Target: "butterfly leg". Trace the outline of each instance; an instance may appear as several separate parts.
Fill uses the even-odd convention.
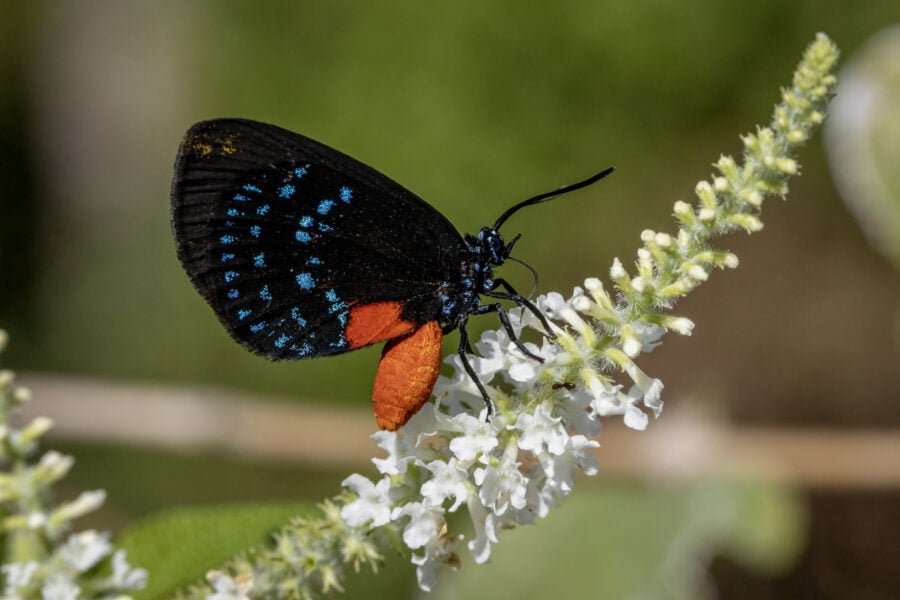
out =
[[[467,331],[464,324],[459,325],[460,337],[460,341],[457,353],[458,353],[464,368],[471,379],[478,389],[485,403],[487,411],[487,417],[490,418],[495,412],[493,404],[484,386],[481,382],[470,363],[466,354],[467,350],[471,353],[471,348],[469,344]]]
[[[484,314],[492,312],[496,312],[502,324],[510,339],[525,356],[540,363],[544,362],[543,358],[534,354],[526,348],[519,338],[511,324],[508,315],[506,311],[500,303],[491,303],[479,307],[473,314]]]
[[[485,295],[494,298],[510,300],[527,309],[539,320],[550,338],[554,340],[556,336],[546,318],[540,310],[528,299],[520,295],[508,282],[501,278],[494,279],[494,284],[491,291],[485,293]],[[503,288],[507,292],[501,292],[495,291],[499,288]]]

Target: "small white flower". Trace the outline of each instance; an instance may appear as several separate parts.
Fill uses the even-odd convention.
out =
[[[211,571],[207,573],[207,580],[215,592],[206,596],[206,600],[250,600],[249,593],[254,585],[251,577],[247,576],[240,576],[233,578],[221,571]]]
[[[88,530],[70,536],[66,542],[59,550],[59,554],[65,562],[75,568],[77,572],[82,573],[88,570],[109,554],[112,550],[112,546],[108,539],[108,534],[101,534],[94,530]]]
[[[404,542],[409,548],[414,550],[435,542],[442,533],[446,526],[443,516],[443,509],[418,502],[410,502],[400,507],[395,508],[392,514],[392,519],[396,521],[403,517],[410,517],[409,521],[404,529],[403,538]]]
[[[665,329],[657,325],[650,325],[639,323],[634,323],[632,327],[636,337],[641,344],[641,351],[645,353],[650,352],[662,343],[661,339],[665,333]]]
[[[26,563],[10,563],[4,564],[0,567],[5,583],[5,590],[4,595],[11,598],[17,597],[17,590],[28,585],[39,567],[39,563],[31,561]]]
[[[455,457],[446,462],[437,460],[429,463],[424,467],[432,472],[432,477],[421,486],[420,492],[424,499],[432,506],[441,506],[446,499],[455,497],[455,502],[448,510],[453,512],[465,501],[469,494],[467,471],[459,466],[459,462]]]
[[[461,413],[450,419],[456,430],[461,431],[463,435],[455,437],[449,442],[449,448],[460,461],[465,462],[474,460],[478,456],[488,453],[498,446],[497,432],[492,423],[476,418],[469,414]]]
[[[549,480],[543,467],[539,463],[534,465],[526,472],[526,477],[528,482],[526,496],[528,509],[541,518],[546,517],[552,509],[558,507],[558,491]]]
[[[113,554],[112,561],[112,581],[115,586],[121,589],[132,590],[142,589],[146,586],[148,578],[148,573],[145,569],[132,567],[127,560],[125,551],[119,550]]]
[[[387,524],[391,519],[390,480],[387,476],[382,478],[377,484],[373,484],[368,478],[358,474],[352,474],[342,482],[342,486],[351,489],[358,495],[358,499],[345,505],[341,510],[341,517],[351,526],[361,526],[368,523],[372,527],[377,527]]]
[[[645,430],[649,424],[649,420],[646,414],[634,405],[641,398],[631,395],[635,388],[633,387],[629,394],[624,396],[620,394],[620,398],[624,398],[622,405],[624,409],[624,422],[627,427],[640,431]]]
[[[377,446],[388,453],[388,458],[373,458],[372,461],[380,472],[385,475],[395,475],[405,473],[409,464],[418,459],[427,459],[435,453],[427,448],[420,447],[421,438],[436,434],[435,410],[420,410],[401,430],[395,432],[379,431],[373,434],[371,438],[376,441]]]
[[[659,379],[651,378],[639,368],[634,362],[626,366],[625,371],[632,379],[636,386],[640,390],[641,398],[645,406],[652,409],[656,418],[661,414],[663,406],[661,395],[663,384]],[[628,395],[633,395],[631,390]]]
[[[474,479],[479,488],[479,497],[482,503],[499,515],[504,514],[511,505],[515,509],[522,509],[526,507],[527,480],[520,470],[519,465],[516,461],[517,446],[510,444],[504,453],[503,458],[499,464],[476,469],[474,473]]]
[[[448,539],[445,535],[424,546],[424,554],[413,554],[411,561],[417,566],[417,581],[420,588],[426,592],[431,592],[436,582],[437,571],[443,564],[456,564],[458,560],[453,551],[457,543],[457,539]]]
[[[48,516],[44,513],[40,511],[33,511],[27,515],[26,523],[28,528],[32,530],[42,528],[46,524],[48,520]]]
[[[593,396],[588,391],[581,389],[571,391],[563,389],[558,392],[564,401],[557,405],[557,412],[562,419],[562,422],[567,424],[569,430],[590,437],[598,435],[600,431],[600,422],[592,408]]]
[[[491,543],[497,543],[495,523],[495,515],[486,509],[477,496],[471,496],[468,501],[467,508],[475,530],[475,538],[466,544],[476,563],[483,564],[489,560],[491,551]]]
[[[648,424],[648,417],[634,404],[641,401],[643,397],[639,389],[634,386],[631,391],[637,391],[637,395],[630,393],[625,395],[621,391],[621,386],[608,386],[602,383],[598,378],[594,377],[589,382],[589,388],[593,396],[591,405],[595,412],[599,416],[624,415],[624,423],[630,428],[638,430],[645,430]]]
[[[522,433],[518,443],[519,448],[540,454],[545,446],[550,453],[561,454],[564,450],[568,436],[561,424],[561,418],[552,416],[552,405],[549,401],[545,401],[536,408],[533,415],[525,411],[520,414],[515,425]]]
[[[55,510],[51,515],[51,521],[56,524],[72,521],[84,515],[94,511],[104,503],[107,493],[103,490],[84,491],[75,499],[69,502],[64,503]]]
[[[557,456],[548,454],[539,454],[539,459],[548,477],[548,483],[559,490],[561,497],[569,494],[573,488],[574,478],[579,468],[589,476],[595,475],[597,471],[597,465],[596,458],[589,452],[591,448],[599,447],[599,443],[582,435],[576,435],[569,438],[565,452]]]
[[[618,257],[617,256],[614,260],[610,270],[610,277],[614,280],[622,279],[627,277],[627,273]]]
[[[551,320],[563,320],[577,332],[582,333],[590,328],[587,324],[572,306],[572,300],[567,302],[560,293],[552,292],[544,296],[538,298],[536,302],[539,309]],[[583,290],[576,288],[573,299],[583,295]]]
[[[42,587],[41,592],[43,600],[77,600],[81,590],[67,575],[61,573],[57,573],[48,577]]]

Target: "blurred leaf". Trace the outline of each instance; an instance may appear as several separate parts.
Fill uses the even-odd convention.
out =
[[[897,167],[900,162],[900,26],[895,25],[872,36],[848,61],[838,77],[840,82],[826,129],[827,147],[834,177],[845,202],[856,217],[876,248],[890,259],[896,268],[900,269],[900,171]]]
[[[202,579],[207,571],[220,565],[237,553],[248,548],[268,541],[268,535],[286,524],[292,517],[315,510],[314,504],[250,504],[173,509],[161,512],[139,521],[125,532],[119,541],[121,547],[125,549],[132,564],[148,569],[150,576],[148,587],[135,597],[139,599],[155,599],[169,595],[182,586]]]
[[[749,569],[781,568],[794,557],[802,539],[804,519],[792,495],[773,485],[717,483],[647,488],[620,486],[581,490],[565,501],[565,505],[536,527],[528,527],[507,533],[495,548],[490,565],[474,565],[466,552],[461,552],[464,564],[460,574],[445,572],[432,599],[439,600],[504,597],[524,599],[558,597],[564,589],[566,597],[605,598],[652,598],[691,599],[707,596],[706,567],[715,555],[725,550]]]

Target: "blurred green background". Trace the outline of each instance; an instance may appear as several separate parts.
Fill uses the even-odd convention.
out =
[[[0,322],[14,341],[4,362],[18,369],[137,383],[207,384],[321,406],[366,410],[379,350],[370,349],[324,360],[277,365],[249,355],[230,340],[179,268],[169,229],[168,195],[175,152],[183,132],[197,120],[236,115],[279,124],[334,146],[389,175],[437,207],[463,232],[476,231],[514,202],[616,165],[616,174],[589,190],[519,214],[507,227],[524,235],[516,250],[541,273],[541,291],[570,289],[585,277],[605,274],[614,255],[631,260],[642,228],[668,229],[672,202],[688,197],[719,154],[739,152],[738,134],[766,121],[802,50],[818,31],[826,31],[849,57],[875,33],[900,21],[900,3],[887,1],[599,2],[267,2],[0,1]],[[764,233],[722,241],[742,259],[741,269],[717,275],[678,309],[698,323],[692,338],[673,339],[647,359],[647,370],[666,382],[667,412],[702,411],[733,423],[808,428],[895,428],[900,426],[900,308],[897,270],[867,239],[835,190],[820,135],[800,156],[804,173],[792,183],[790,202],[767,204]],[[797,546],[796,555],[776,571],[728,557],[721,534],[682,551],[699,563],[672,571],[689,582],[644,589],[589,586],[569,572],[558,584],[592,597],[893,597],[900,579],[881,557],[900,554],[900,493],[890,487],[871,491],[805,489],[779,490],[785,510],[808,510],[809,530],[784,526],[771,547]],[[108,488],[111,499],[94,524],[120,528],[163,507],[216,502],[316,500],[336,491],[345,471],[313,465],[272,464],[232,455],[175,452],[57,440],[79,459],[70,486]],[[620,550],[637,565],[646,549],[661,549],[649,506],[676,504],[710,483],[686,483],[681,490],[649,480],[605,479],[601,476],[559,520],[588,518],[592,493],[598,510],[617,511],[639,529],[614,528],[621,537],[590,545],[571,526],[563,548],[602,565],[631,535],[646,541]],[[512,542],[498,546],[495,565],[446,576],[444,594],[463,589],[467,598],[494,597],[500,569],[518,572]],[[513,264],[503,274],[527,289],[531,277]],[[675,511],[673,531],[690,530],[692,520]],[[408,570],[399,569],[396,585],[413,590]],[[712,563],[712,579],[694,576]],[[474,327],[496,327],[488,317]]]

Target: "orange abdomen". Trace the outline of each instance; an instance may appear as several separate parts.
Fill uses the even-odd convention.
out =
[[[378,426],[382,429],[394,431],[403,425],[416,413],[430,397],[439,372],[441,353],[442,333],[441,328],[437,321],[431,321],[410,334],[398,339],[392,340],[385,345],[375,378],[373,393],[374,410]]]

